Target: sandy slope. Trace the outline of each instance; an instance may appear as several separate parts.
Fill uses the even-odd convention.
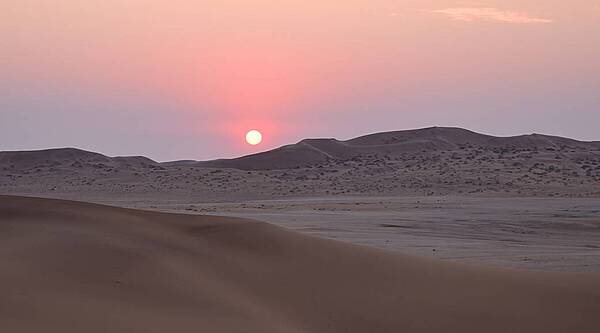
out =
[[[600,326],[600,281],[599,275],[572,275],[492,270],[426,260],[302,235],[263,223],[242,219],[178,215],[130,210],[73,202],[0,196],[0,306],[0,330],[6,332],[371,332],[596,332]]]

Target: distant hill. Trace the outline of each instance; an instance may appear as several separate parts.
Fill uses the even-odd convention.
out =
[[[358,158],[397,157],[407,153],[440,151],[444,150],[449,151],[463,148],[498,149],[536,149],[540,150],[553,149],[600,150],[600,142],[584,142],[560,137],[536,134],[507,137],[498,137],[476,133],[465,129],[448,127],[431,127],[422,129],[376,133],[344,141],[333,139],[305,139],[296,144],[289,145],[265,152],[232,159],[223,159],[211,161],[197,162],[197,166],[224,168],[232,168],[244,170],[270,170],[299,168],[334,161],[344,161]],[[185,165],[190,165],[188,160]]]
[[[54,149],[35,151],[0,152],[0,194],[38,195],[73,199],[107,197],[123,200],[145,200],[150,197],[159,200],[219,200],[271,198],[294,196],[365,195],[418,195],[479,194],[491,195],[600,197],[600,142],[584,142],[560,137],[536,134],[507,137],[495,137],[457,128],[433,127],[423,129],[377,133],[343,141],[332,139],[308,139],[269,151],[237,158],[208,161],[178,161],[159,163],[145,157],[110,157],[100,154],[72,148]]]
[[[326,163],[346,161],[354,159],[375,159],[383,157],[393,158],[412,153],[459,150],[466,148],[489,149],[561,150],[570,149],[584,151],[593,151],[600,150],[600,142],[585,142],[561,137],[537,134],[524,135],[508,137],[499,137],[482,134],[460,128],[446,127],[431,127],[421,129],[384,132],[367,135],[344,141],[331,138],[315,139],[305,139],[297,143],[259,153],[231,159],[220,159],[208,161],[200,161],[188,160],[159,163],[143,156],[121,157],[108,157],[98,153],[72,148],[64,148],[33,151],[10,151],[0,152],[0,167],[10,167],[18,169],[26,169],[38,167],[80,166],[86,164],[103,164],[115,167],[130,166],[138,167],[149,166],[160,166],[167,167],[180,166],[191,167],[230,168],[244,170],[278,170],[300,168]]]
[[[14,169],[49,168],[82,167],[94,165],[103,165],[115,167],[133,167],[156,166],[158,163],[148,158],[140,156],[126,157],[110,157],[97,153],[74,148],[58,148],[53,149],[30,151],[8,151],[0,152],[0,167],[7,169]]]

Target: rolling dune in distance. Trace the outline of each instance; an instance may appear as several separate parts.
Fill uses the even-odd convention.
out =
[[[0,294],[0,330],[6,332],[401,332],[596,332],[600,326],[600,277],[596,274],[572,274],[503,270],[447,263],[307,236],[257,221],[222,217],[181,215],[124,209],[78,202],[7,196],[0,196]]]
[[[0,151],[0,194],[68,199],[111,204],[121,202],[176,201],[181,203],[258,200],[300,197],[347,196],[419,196],[474,195],[530,197],[600,197],[600,142],[587,142],[554,136],[535,134],[507,137],[495,137],[459,128],[432,127],[421,129],[376,133],[344,141],[333,139],[307,139],[269,151],[237,158],[206,161],[183,161],[157,162],[143,156],[113,157],[73,148],[63,148],[34,151]]]

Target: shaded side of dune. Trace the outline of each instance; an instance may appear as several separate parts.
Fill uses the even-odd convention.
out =
[[[130,210],[66,201],[0,196],[0,331],[8,332],[320,332],[596,332],[600,325],[600,279],[598,275],[573,275],[492,270],[426,260],[297,234],[268,224],[240,219],[167,214]]]

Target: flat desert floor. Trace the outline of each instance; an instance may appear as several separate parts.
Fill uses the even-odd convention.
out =
[[[159,202],[135,200],[114,202],[107,198],[106,203],[146,209],[193,214],[222,215],[257,219],[305,233],[367,245],[446,260],[513,268],[556,271],[600,271],[600,198],[509,198],[445,196],[441,197],[368,197],[308,198],[212,203],[169,201]]]

